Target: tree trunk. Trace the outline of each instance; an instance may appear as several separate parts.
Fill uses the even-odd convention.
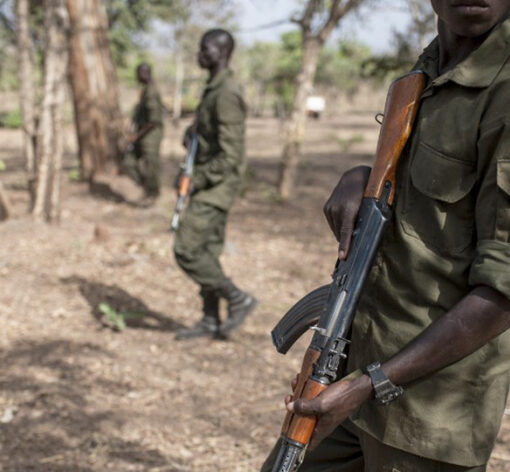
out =
[[[0,183],[0,221],[6,220],[6,219],[10,218],[12,212],[10,202],[1,182]]]
[[[35,163],[35,103],[33,77],[32,46],[29,30],[29,4],[28,0],[17,0],[16,8],[17,24],[18,59],[19,63],[18,71],[20,87],[19,91],[20,105],[23,124],[23,153],[27,175],[31,204],[32,208],[34,201]]]
[[[58,182],[62,157],[62,110],[65,94],[67,67],[68,69],[66,35],[67,31],[67,14],[64,4],[64,0],[46,0],[44,4],[45,10],[45,20],[46,40],[44,68],[44,90],[37,144],[37,174],[33,214],[35,219],[49,221],[58,214],[58,204],[55,200],[59,193]]]
[[[178,123],[181,117],[182,113],[182,94],[184,74],[184,61],[182,44],[180,44],[180,39],[178,39],[177,49],[175,57],[176,65],[176,69],[174,89],[173,108],[173,112],[172,119],[175,125]]]
[[[81,174],[83,178],[92,180],[96,175],[105,174],[113,175],[117,173],[122,147],[122,120],[119,103],[118,81],[111,53],[108,29],[108,22],[104,2],[100,0],[65,0],[70,20],[70,76],[75,113],[75,121],[78,137]]]
[[[296,92],[290,118],[287,124],[283,153],[280,167],[279,188],[281,199],[286,200],[291,196],[294,187],[299,161],[301,144],[303,143],[307,115],[306,110],[306,101],[312,90],[315,75],[320,52],[322,45],[322,41],[314,36],[308,36],[304,35],[303,44],[303,53],[301,70],[296,81]]]

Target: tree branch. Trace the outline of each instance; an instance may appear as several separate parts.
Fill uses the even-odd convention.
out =
[[[322,1],[323,0],[309,0],[301,17],[301,18],[296,21],[301,27],[305,34],[309,34],[314,13],[316,12]]]
[[[332,4],[330,8],[329,18],[321,29],[317,34],[317,36],[322,42],[326,41],[333,30],[344,16],[352,10],[356,9],[358,7],[362,4],[364,0],[333,0]]]

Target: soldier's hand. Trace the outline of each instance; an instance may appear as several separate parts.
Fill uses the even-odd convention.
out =
[[[183,138],[182,145],[187,149],[188,149],[191,142],[192,136],[192,128],[190,125],[185,131]]]
[[[317,416],[317,422],[308,449],[313,450],[324,439],[328,436],[357,409],[372,396],[373,389],[370,378],[366,375],[350,380],[341,380],[331,385],[315,398],[311,400],[299,399],[300,400],[286,402],[287,410],[302,416]]]
[[[324,206],[323,210],[329,225],[339,243],[339,259],[343,260],[347,255],[350,245],[355,222],[368,180],[370,172],[370,167],[364,166],[358,166],[344,173],[331,195]]]

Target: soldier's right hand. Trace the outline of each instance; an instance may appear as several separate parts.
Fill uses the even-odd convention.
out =
[[[192,126],[189,126],[185,131],[183,136],[182,145],[187,149],[188,149],[192,138]]]
[[[366,166],[358,166],[344,173],[337,185],[324,206],[323,210],[329,225],[339,243],[339,252],[338,256],[340,260],[345,259],[348,253],[356,219],[370,173],[370,167]]]

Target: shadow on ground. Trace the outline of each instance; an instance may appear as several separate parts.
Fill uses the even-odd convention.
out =
[[[45,341],[30,340],[17,342],[11,349],[0,351],[2,378],[0,382],[1,399],[5,402],[0,432],[1,449],[0,468],[3,472],[27,472],[31,471],[52,472],[89,472],[108,469],[113,470],[106,464],[116,463],[116,470],[141,470],[137,467],[160,467],[166,463],[166,459],[159,451],[147,448],[137,442],[125,440],[110,432],[106,433],[105,423],[117,425],[117,429],[124,423],[121,410],[105,403],[100,409],[93,408],[87,397],[92,392],[114,392],[120,397],[130,391],[130,385],[105,378],[100,369],[92,368],[100,362],[106,361],[115,362],[114,355],[98,346],[90,343],[79,343],[61,339]]]
[[[185,326],[177,322],[165,315],[151,310],[143,301],[138,298],[134,297],[126,291],[116,285],[109,285],[98,282],[91,281],[79,276],[72,276],[60,279],[63,283],[77,285],[81,294],[87,301],[91,309],[91,313],[96,320],[103,326],[107,326],[104,321],[103,314],[98,307],[102,303],[106,303],[117,312],[134,312],[143,314],[143,318],[126,320],[127,326],[133,328],[173,332]]]

